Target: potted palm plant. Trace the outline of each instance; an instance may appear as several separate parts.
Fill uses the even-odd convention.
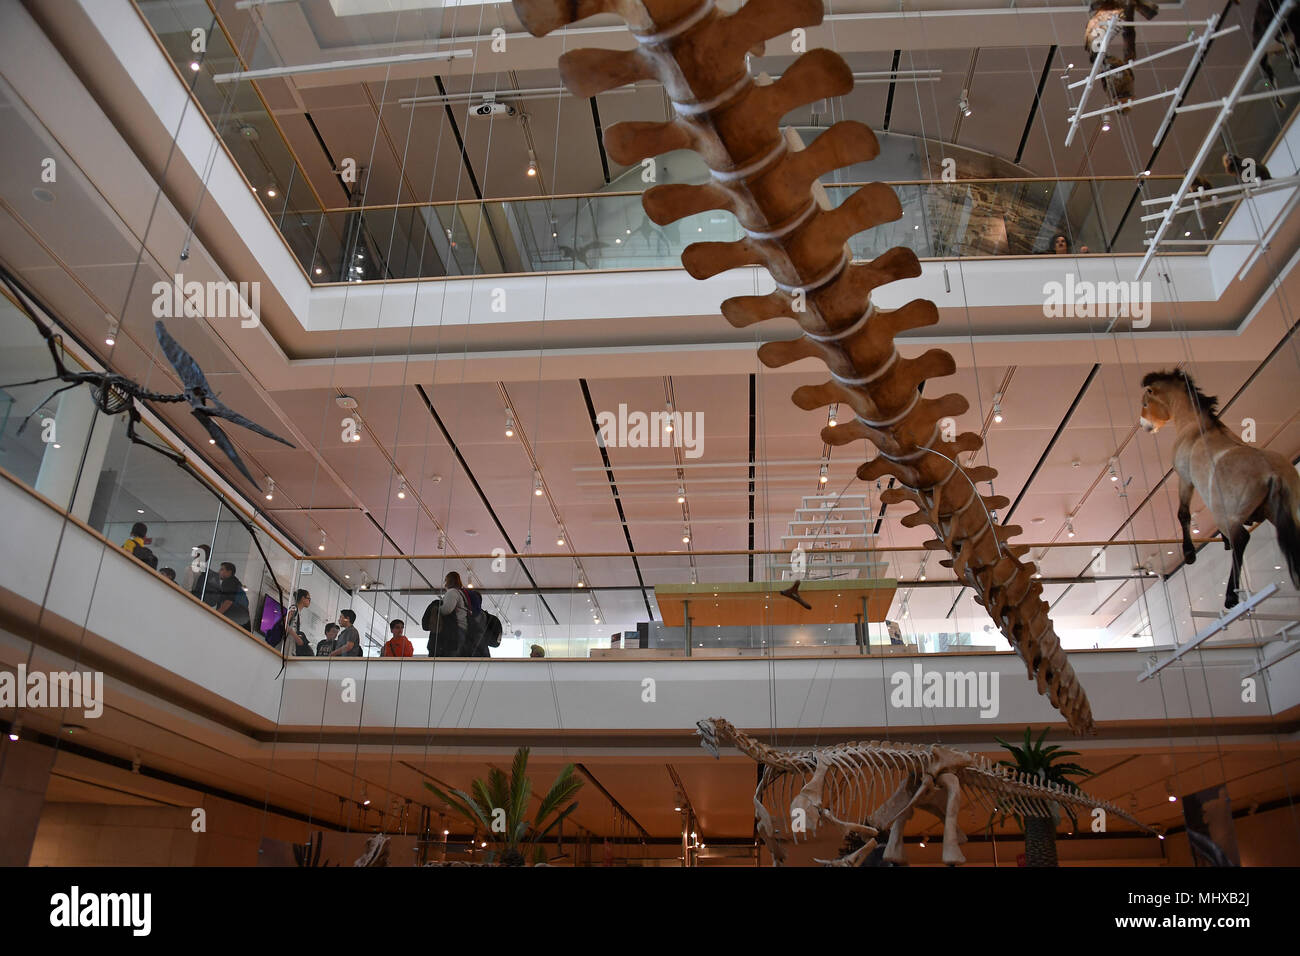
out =
[[[427,781],[424,786],[476,828],[482,826],[493,846],[488,856],[489,861],[508,866],[524,866],[530,852],[534,863],[546,862],[542,842],[578,805],[572,798],[584,783],[576,775],[573,763],[565,766],[542,798],[531,820],[527,817],[533,785],[526,772],[530,748],[522,747],[516,752],[509,777],[499,768],[491,767],[486,779],[475,779],[470,786],[471,793],[455,789],[447,793]]]
[[[1084,778],[1091,776],[1091,772],[1076,763],[1058,762],[1061,758],[1077,756],[1077,752],[1061,750],[1058,745],[1043,746],[1048,731],[1046,727],[1035,741],[1030,727],[1026,727],[1022,746],[1014,746],[998,738],[994,738],[1013,755],[1014,760],[1001,760],[999,764],[1035,778],[1044,783],[1057,785],[1068,791],[1079,791],[1077,784],[1069,778],[1073,776]],[[1071,807],[1052,803],[1053,811],[1052,817],[1036,817],[1013,813],[1025,833],[1026,864],[1032,867],[1058,867],[1055,833],[1061,809],[1069,816],[1072,824],[1077,828],[1077,819]]]

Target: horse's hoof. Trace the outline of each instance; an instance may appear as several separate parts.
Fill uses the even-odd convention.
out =
[[[1231,592],[1226,597],[1224,603],[1225,609],[1232,609],[1240,602],[1235,592]]]
[[[1188,549],[1183,551],[1184,560],[1186,564],[1195,564],[1197,556],[1195,550]]]

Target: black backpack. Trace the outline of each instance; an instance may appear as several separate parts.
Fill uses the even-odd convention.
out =
[[[285,620],[283,616],[269,629],[264,636],[267,643],[272,647],[279,647],[285,638]]]
[[[503,632],[502,624],[499,618],[493,614],[489,613],[484,613],[486,643],[490,647],[499,647],[501,643]]]
[[[439,616],[440,599],[434,599],[426,608],[423,614],[421,622],[421,628],[427,632],[432,632],[438,630],[439,626],[438,618]]]
[[[131,553],[135,557],[150,568],[156,570],[158,566],[158,558],[150,548],[138,543]]]

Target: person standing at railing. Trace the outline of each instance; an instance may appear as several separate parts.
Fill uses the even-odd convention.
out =
[[[147,547],[148,535],[147,526],[142,522],[137,522],[132,525],[130,536],[122,545],[123,550],[151,568],[156,569],[158,565],[158,561],[153,551]]]
[[[455,643],[457,649],[452,656],[458,656],[466,653],[466,637],[470,602],[458,573],[452,571],[447,573],[444,582],[444,590],[438,612],[443,617],[455,622],[458,637]],[[444,643],[440,637],[437,648],[441,651]],[[451,621],[441,621],[444,625]]]
[[[338,624],[331,622],[325,626],[324,632],[326,637],[317,644],[316,651],[316,657],[322,657],[330,656],[337,646],[337,636],[340,629]]]
[[[286,613],[284,630],[286,639],[293,641],[292,650],[294,656],[313,656],[311,645],[302,630],[302,613],[311,603],[311,595],[305,588],[294,592],[294,603]]]
[[[191,566],[192,579],[188,586],[191,593],[200,600],[212,606],[216,605],[220,583],[218,575],[210,569],[210,547],[206,544],[199,544],[191,548],[194,560]]]
[[[340,610],[339,623],[342,628],[338,636],[336,647],[328,656],[349,656],[362,657],[361,640],[357,629],[353,626],[356,618],[355,612],[350,609]]]
[[[236,566],[230,562],[224,562],[220,565],[216,609],[233,622],[246,629],[250,629],[249,601],[244,587],[236,575]]]
[[[384,645],[380,657],[413,657],[414,651],[413,646],[408,638],[404,634],[404,620],[394,620],[389,624],[392,637]]]

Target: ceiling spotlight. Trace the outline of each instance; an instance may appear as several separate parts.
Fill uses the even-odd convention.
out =
[[[999,424],[1003,422],[1004,418],[1001,407],[999,402],[993,402],[993,422]]]
[[[666,404],[666,415],[664,429],[665,433],[672,433],[673,429],[673,409],[671,403]]]
[[[585,587],[585,583],[584,580],[580,579],[577,583],[577,587],[581,588]]]
[[[834,427],[838,425],[837,416],[837,405],[831,405],[828,417],[828,427]]]
[[[685,496],[684,485],[680,482],[677,489],[677,504],[684,504],[686,499]]]
[[[1067,518],[1066,526],[1067,534],[1067,538],[1075,538],[1075,531],[1073,528],[1071,520]]]
[[[268,501],[272,501],[275,486],[274,479],[269,476],[267,476],[268,489],[264,497]]]
[[[820,467],[819,476],[819,484],[826,484],[828,481],[828,466],[824,464]]]
[[[562,547],[564,546],[565,542],[564,534],[562,530],[556,537],[556,545]]]
[[[118,324],[115,322],[111,322],[105,337],[105,345],[111,347],[115,345],[115,341],[118,330]]]
[[[534,496],[542,496],[543,492],[540,472],[534,469]]]
[[[273,185],[272,187],[267,187],[266,194],[269,198],[276,198],[277,194],[278,194],[276,189]]]
[[[530,177],[535,177],[538,172],[538,166],[536,160],[530,160],[527,169],[527,175]]]
[[[973,111],[969,102],[967,90],[962,90],[959,100],[959,108],[965,118],[972,115]]]
[[[326,547],[326,534],[322,529],[320,536],[320,542],[318,546],[318,551],[324,551]]]
[[[438,536],[438,541],[437,546],[438,550],[444,550],[446,545],[446,536],[444,531],[440,530]]]
[[[403,479],[399,485],[399,489],[396,496],[400,499],[405,499],[407,495],[407,487],[406,483]]]
[[[8,735],[9,740],[15,742],[20,739],[22,724],[21,718],[17,718],[11,723]]]
[[[323,274],[323,268],[318,266],[319,267],[316,267],[314,271],[316,275],[320,275]]]
[[[1108,113],[1103,116],[1103,120],[1101,128],[1102,132],[1106,132],[1110,131],[1111,127],[1110,118]]]
[[[682,542],[687,545],[690,541],[690,534],[688,526],[684,526],[683,529]]]
[[[200,63],[196,60],[190,62],[189,67],[193,72],[198,72],[200,68]]]
[[[514,437],[515,422],[511,411],[507,409],[506,416],[505,436],[508,438]]]
[[[1112,458],[1109,464],[1108,474],[1109,478],[1112,482],[1118,482],[1119,476],[1116,467],[1116,460]]]

